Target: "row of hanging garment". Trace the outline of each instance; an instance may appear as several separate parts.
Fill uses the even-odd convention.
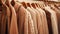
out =
[[[45,3],[43,0],[42,2],[38,1],[37,3],[37,1],[31,2],[33,1],[29,2],[19,2],[12,0],[11,2],[8,0],[5,1],[7,2],[3,2],[3,0],[0,0],[0,34],[60,34],[59,31],[60,33],[60,15],[59,17],[60,13],[59,11],[60,11],[58,8],[58,7],[55,6],[55,4],[51,4]]]

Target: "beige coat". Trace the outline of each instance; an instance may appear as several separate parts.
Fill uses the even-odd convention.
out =
[[[10,12],[8,6],[5,3],[3,7],[3,11],[0,13],[0,23],[2,23],[0,24],[0,34],[8,34],[7,30],[8,31],[8,23],[10,23]],[[7,26],[6,25],[7,25]],[[6,28],[7,27],[7,28]]]
[[[36,13],[29,7],[27,7],[27,9],[30,13],[33,21],[34,28],[33,32],[34,31],[33,33],[35,34],[37,29],[35,28],[37,28],[36,25]]]
[[[57,19],[56,12],[53,11],[55,10],[53,10],[48,6],[44,8],[51,13],[51,22],[52,26],[53,34],[58,34],[58,30],[57,23]]]
[[[40,8],[36,8],[41,15],[42,24],[43,30],[43,34],[49,34],[48,27],[47,23],[46,16],[45,12]]]
[[[3,3],[3,8],[1,8],[2,7],[2,6],[0,7],[1,9],[0,10],[1,10],[0,13],[1,11],[0,16],[0,34],[5,34],[6,30],[7,18],[7,13],[6,15],[7,9],[5,8],[7,8],[5,4],[4,5]]]
[[[28,11],[22,6],[17,3],[18,4],[15,4],[14,8],[15,8],[17,15],[18,19],[16,20],[18,20],[18,24],[19,34],[28,34]],[[16,9],[17,8],[19,9]],[[22,11],[22,9],[23,9],[23,10]]]
[[[15,10],[12,5],[8,2],[7,5],[9,7],[11,14],[11,21],[9,27],[9,34],[18,34],[18,30],[17,23],[17,18]]]
[[[36,32],[37,30],[37,33],[35,34],[39,33],[37,34],[43,34],[42,23],[41,18],[41,14],[37,11],[39,10],[37,10],[32,7],[30,8],[33,9],[36,13],[36,20],[37,24],[36,22],[37,26],[36,24],[37,28]]]
[[[34,26],[35,34],[38,34],[37,25],[36,17],[36,13],[32,8],[28,7],[27,6],[27,11],[28,9],[32,17]]]
[[[60,34],[60,25],[59,27],[60,23],[60,10],[58,9],[53,5],[51,5],[51,8],[56,12],[58,24],[57,22],[58,26],[58,29]]]

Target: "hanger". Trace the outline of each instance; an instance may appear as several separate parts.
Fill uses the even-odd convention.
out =
[[[11,3],[13,7],[15,4],[15,0],[12,0]]]
[[[38,3],[39,8],[45,9],[44,8],[47,4],[44,3],[46,2],[42,3]]]
[[[40,8],[39,7],[38,3],[35,3],[36,8]]]
[[[15,0],[11,0],[10,2],[10,0],[6,0],[6,5],[8,6],[12,6],[10,5],[14,6],[15,4]]]
[[[2,0],[0,0],[0,5],[3,4]]]
[[[5,0],[0,0],[0,11],[4,10],[2,9],[6,7],[5,4]]]
[[[39,9],[40,7],[38,3],[37,2],[36,5]]]
[[[6,5],[9,6],[10,6],[12,1],[8,0],[6,0]]]
[[[55,7],[60,10],[56,4],[54,4]]]
[[[31,4],[33,8],[37,8],[36,7],[35,3],[33,3]]]
[[[11,5],[9,0],[6,0],[5,4],[9,7]]]
[[[20,3],[26,8],[27,8],[27,3],[25,2]]]
[[[4,5],[5,1],[6,0],[0,0],[0,5]]]
[[[28,8],[29,7],[32,7],[30,3],[27,3]]]
[[[35,3],[36,7],[38,7],[37,3]]]
[[[59,9],[54,3],[50,4],[52,3],[49,4],[48,2],[48,7],[49,5],[51,9],[55,8]]]
[[[0,0],[0,11],[2,11],[2,7],[3,3],[2,0]]]

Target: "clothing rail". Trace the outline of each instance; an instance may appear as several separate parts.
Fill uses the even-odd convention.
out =
[[[43,5],[47,3],[50,4],[54,4],[59,7],[60,7],[60,2],[54,1],[18,1],[16,2],[21,2],[32,3],[38,3]]]
[[[45,1],[43,2],[54,3],[60,3],[59,1]]]
[[[32,3],[36,3],[41,2],[39,3],[43,2],[54,3],[60,4],[60,2],[56,1],[20,1],[18,2],[23,2]]]

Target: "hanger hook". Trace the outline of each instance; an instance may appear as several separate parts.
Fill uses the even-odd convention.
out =
[[[0,4],[4,4],[6,1],[7,0],[0,0]]]
[[[27,8],[27,6],[26,2],[22,2],[21,4],[26,8]]]

